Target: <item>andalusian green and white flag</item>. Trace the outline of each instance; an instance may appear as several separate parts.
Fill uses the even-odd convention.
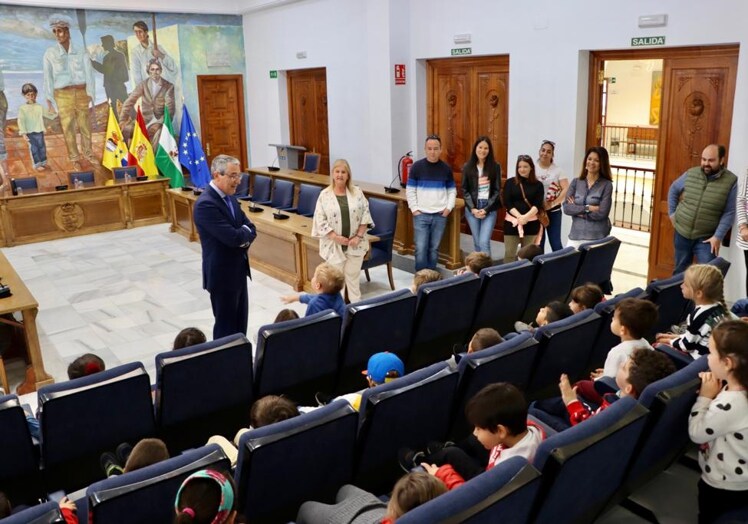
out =
[[[172,121],[168,111],[168,107],[164,107],[164,123],[159,140],[158,148],[156,154],[156,164],[158,168],[164,176],[170,179],[170,187],[175,188],[181,188],[184,183],[181,166],[178,159],[178,146],[174,136]]]

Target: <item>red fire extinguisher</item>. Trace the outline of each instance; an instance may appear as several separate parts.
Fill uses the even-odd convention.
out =
[[[406,187],[407,183],[408,175],[410,167],[413,163],[412,155],[412,151],[411,151],[402,156],[399,161],[398,168],[398,173],[401,187]]]

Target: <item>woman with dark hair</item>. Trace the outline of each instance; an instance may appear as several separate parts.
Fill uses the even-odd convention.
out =
[[[505,263],[511,262],[517,259],[517,252],[519,245],[525,246],[534,244],[541,227],[538,217],[538,212],[543,208],[544,200],[544,188],[542,183],[536,179],[534,162],[529,155],[518,155],[516,167],[516,176],[505,184],[503,192],[503,201],[507,211],[504,225]]]
[[[612,197],[613,185],[608,152],[604,147],[594,146],[588,149],[585,156],[585,165],[579,177],[571,181],[563,209],[565,214],[572,216],[572,225],[567,246],[577,247],[585,242],[602,239],[610,233],[611,227],[609,216],[612,204]]]
[[[549,218],[549,224],[543,233],[543,237],[540,242],[540,247],[544,249],[546,235],[553,252],[563,248],[560,235],[562,218],[561,206],[564,202],[569,185],[569,182],[562,170],[554,163],[555,143],[549,140],[542,140],[536,165],[536,177],[543,183],[545,191],[545,201],[544,206]]]
[[[490,244],[491,236],[496,220],[497,211],[501,204],[499,196],[501,187],[501,167],[495,160],[491,140],[486,136],[480,136],[474,144],[471,156],[462,169],[462,187],[465,204],[465,216],[472,234],[474,246],[474,251],[486,253],[490,256]]]

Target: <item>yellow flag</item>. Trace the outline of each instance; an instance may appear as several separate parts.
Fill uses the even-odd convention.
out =
[[[129,151],[136,161],[141,171],[150,179],[154,179],[158,177],[158,171],[155,160],[155,156],[145,128],[145,123],[139,108],[137,109],[137,121],[135,126]]]
[[[112,107],[110,105],[104,148],[101,162],[103,166],[111,170],[115,168],[127,166],[127,161],[128,155],[126,143],[124,142],[120,128],[114,114]]]

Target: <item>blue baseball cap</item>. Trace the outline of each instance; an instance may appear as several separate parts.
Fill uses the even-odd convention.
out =
[[[372,355],[368,361],[367,369],[361,372],[366,375],[378,384],[384,383],[388,373],[395,370],[401,378],[404,374],[404,365],[400,358],[393,353],[387,352],[380,352]]]

